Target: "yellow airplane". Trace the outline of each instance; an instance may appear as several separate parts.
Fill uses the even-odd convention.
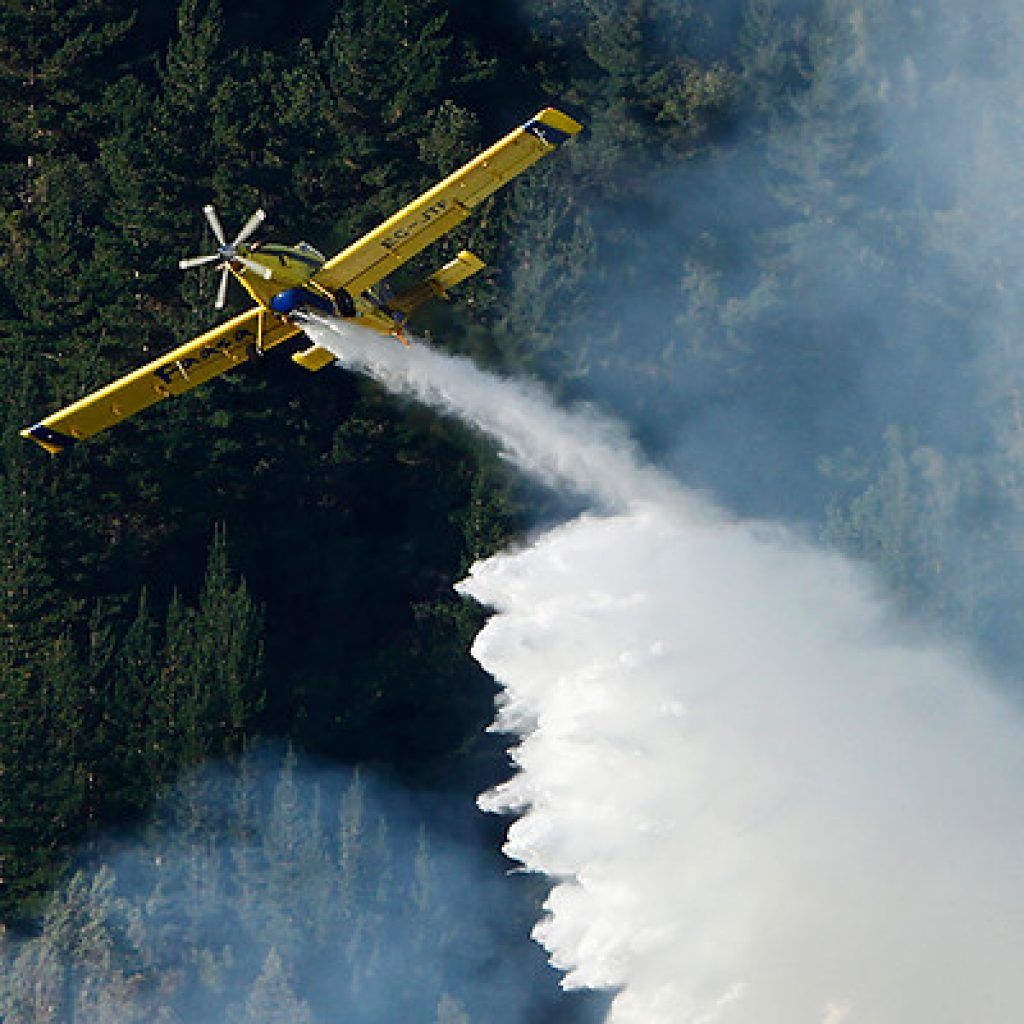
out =
[[[305,241],[292,246],[249,241],[266,216],[258,209],[230,243],[212,205],[203,209],[218,244],[216,253],[180,260],[182,270],[215,263],[221,274],[215,307],[223,309],[230,275],[238,279],[255,302],[254,307],[20,432],[54,455],[167,398],[189,390],[300,333],[291,315],[308,308],[344,317],[356,324],[404,340],[402,331],[412,313],[431,297],[447,297],[447,290],[479,271],[485,264],[468,250],[401,294],[392,296],[385,280],[390,273],[468,217],[473,208],[513,178],[582,129],[577,121],[553,107],[545,109],[328,261]],[[334,361],[334,354],[315,344],[291,356],[298,365],[315,372]]]

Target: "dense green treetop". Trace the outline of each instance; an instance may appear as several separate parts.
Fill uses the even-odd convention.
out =
[[[907,606],[968,640],[1010,677],[1021,660],[1022,377],[1019,357],[1021,166],[1019,16],[1012,3],[990,0],[968,19],[961,3],[815,0],[529,0],[492,7],[469,0],[359,0],[227,7],[218,0],[181,0],[176,8],[114,0],[9,1],[0,10],[0,639],[0,921],[60,931],[37,914],[76,846],[145,816],[155,794],[196,761],[237,757],[260,736],[282,737],[345,762],[383,762],[411,783],[475,792],[503,770],[496,744],[484,736],[493,690],[465,653],[483,614],[451,593],[457,576],[553,507],[515,477],[480,438],[341,372],[311,377],[273,356],[156,409],[53,460],[18,438],[17,429],[199,331],[214,318],[215,274],[179,274],[175,261],[209,245],[199,208],[213,200],[230,228],[263,205],[268,236],[337,249],[542,105],[559,101],[587,121],[586,134],[493,199],[429,257],[431,264],[469,241],[493,267],[423,319],[435,342],[492,367],[539,376],[560,396],[593,400],[625,420],[654,457],[743,514],[790,518],[874,564]],[[302,814],[284,776],[263,851],[240,850],[241,904],[282,864],[330,865],[342,914],[368,914],[353,851],[389,847],[386,828],[363,817],[357,789],[347,796],[335,834],[321,845],[290,845]],[[280,942],[261,946],[234,1020],[317,1017],[296,991],[284,917]],[[107,900],[100,875],[67,889],[66,902]],[[463,1001],[439,990],[438,1021],[465,1021]]]

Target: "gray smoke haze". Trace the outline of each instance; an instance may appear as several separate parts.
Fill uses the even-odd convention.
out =
[[[879,564],[906,606],[970,637],[1009,676],[1017,678],[1023,652],[1021,530],[1024,525],[1021,327],[1024,317],[1020,238],[1024,207],[1021,43],[1024,38],[1020,6],[1003,1],[872,2],[752,3],[744,6],[762,46],[741,53],[739,101],[729,132],[700,159],[653,172],[639,160],[624,199],[603,205],[591,218],[603,243],[577,303],[581,317],[565,329],[565,363],[584,365],[570,392],[620,416],[650,454],[688,484],[707,488],[736,513],[797,521]],[[560,28],[574,4],[524,4],[538,31]],[[695,26],[704,15],[735,33],[739,4],[719,2],[691,6]],[[657,20],[682,5],[646,5],[656,36]],[[587,8],[615,15],[628,7],[615,2]]]
[[[507,879],[467,822],[466,804],[449,795],[411,791],[373,774],[317,764],[269,748],[235,766],[209,765],[174,786],[139,835],[107,836],[99,848],[82,853],[82,869],[50,899],[39,938],[0,943],[0,1018],[7,1024],[42,1024],[56,1020],[92,1024],[301,1024],[337,1020],[358,1024],[398,1021],[456,1024],[485,1020],[516,1024],[550,1015],[554,1002],[564,1003],[542,954],[509,925],[523,914],[522,880]]]
[[[791,91],[764,80],[759,108],[708,159],[648,178],[646,211],[602,209],[596,219],[635,239],[583,284],[583,320],[566,328],[565,349],[582,349],[588,369],[574,393],[622,416],[663,466],[717,494],[735,513],[795,519],[880,562],[891,592],[850,562],[811,547],[781,528],[727,519],[690,496],[677,501],[647,482],[610,517],[587,516],[474,569],[463,590],[497,610],[474,651],[504,688],[496,727],[514,737],[515,777],[482,801],[486,808],[518,814],[505,847],[511,857],[555,883],[536,934],[571,986],[616,986],[615,1024],[870,1024],[1014,1022],[1024,1017],[1015,953],[1024,939],[1024,891],[1017,862],[1024,828],[1021,721],[959,644],[929,638],[929,627],[903,621],[897,607],[974,637],[1009,676],[1019,677],[1021,584],[1021,288],[1021,13],[1008,3],[930,5],[802,4],[808,23],[833,24],[803,56],[807,75]],[[613,488],[628,495],[633,477],[620,466]],[[573,444],[574,431],[556,428],[551,444]]]
[[[1015,327],[1019,314],[1017,218],[1024,196],[1016,165],[1024,141],[1018,107],[1020,16],[1015,7],[997,0],[975,4],[938,0],[929,6],[880,3],[802,3],[803,19],[778,18],[787,43],[807,61],[799,89],[766,73],[751,56],[742,95],[756,91],[761,107],[739,110],[736,133],[701,160],[650,173],[643,186],[652,207],[635,231],[628,292],[601,287],[587,294],[588,334],[600,336],[603,322],[620,323],[624,311],[637,327],[621,340],[605,375],[596,361],[586,382],[600,384],[665,444],[720,451],[716,431],[728,429],[728,448],[744,458],[733,438],[752,424],[775,463],[798,459],[796,432],[811,427],[817,444],[835,444],[898,419],[965,448],[987,440],[991,405],[1017,378],[981,365],[978,357],[992,358],[1000,327]],[[713,359],[745,353],[748,386],[765,382],[778,385],[775,401],[752,390],[721,391]],[[684,399],[662,423],[644,417],[639,408],[668,384],[668,396]],[[629,396],[639,378],[619,372],[633,360],[661,371],[644,394]],[[749,9],[785,9],[792,4],[754,4]],[[721,348],[702,362],[707,341]],[[807,39],[814,28],[828,34],[816,43]],[[1019,372],[1017,353],[1001,351]]]

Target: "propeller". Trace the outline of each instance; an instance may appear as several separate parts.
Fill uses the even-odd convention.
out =
[[[213,205],[209,204],[203,207],[203,212],[218,243],[218,250],[212,254],[181,259],[178,266],[184,270],[216,263],[221,274],[215,306],[219,310],[225,306],[231,263],[238,263],[266,280],[270,280],[273,275],[269,268],[248,257],[248,248],[244,244],[265,220],[266,212],[259,208],[253,213],[232,241],[228,242],[221,222]]]

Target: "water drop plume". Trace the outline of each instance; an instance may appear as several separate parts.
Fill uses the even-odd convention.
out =
[[[594,497],[602,507],[533,539],[526,547],[479,562],[459,588],[496,611],[475,642],[474,654],[503,686],[495,729],[514,736],[514,777],[480,799],[484,809],[516,815],[505,845],[511,859],[554,880],[544,916],[534,930],[569,987],[617,988],[609,1019],[616,1024],[953,1024],[1024,1021],[1018,959],[1024,943],[1024,731],[1018,714],[958,649],[899,619],[865,570],[776,526],[730,519],[636,459],[619,434],[594,418],[557,410],[541,393],[416,346],[410,352],[372,339],[354,355],[352,330],[312,324],[313,338],[394,390],[428,402],[489,432],[528,473]]]
[[[582,405],[569,414],[555,405],[546,392],[532,381],[502,377],[479,370],[469,359],[451,356],[417,341],[407,347],[334,319],[306,313],[303,328],[315,342],[335,353],[343,367],[369,375],[394,393],[410,397],[469,423],[495,439],[504,454],[531,476],[549,485],[587,497],[604,507],[623,507],[644,496],[668,498],[671,488],[665,478],[653,470],[642,466],[632,442],[617,425]]]

